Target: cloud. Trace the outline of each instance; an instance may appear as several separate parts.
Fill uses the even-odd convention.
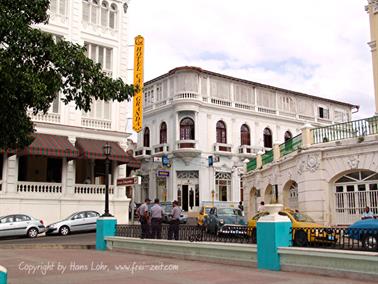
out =
[[[145,37],[145,81],[149,80],[161,75],[178,66],[197,66],[208,70],[309,94],[361,105],[361,110],[353,119],[374,115],[374,96],[370,49],[366,43],[370,41],[368,16],[364,9],[364,1],[324,0],[293,0],[289,1],[275,0],[266,1],[260,0],[162,0],[158,1],[144,0],[131,0],[128,11],[129,21],[129,39],[131,43],[135,35],[140,34]]]

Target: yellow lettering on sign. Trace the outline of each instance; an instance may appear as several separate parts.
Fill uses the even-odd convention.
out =
[[[143,120],[143,78],[144,56],[144,38],[139,35],[135,37],[134,58],[134,79],[133,84],[136,90],[134,94],[133,101],[133,128],[136,132],[140,132],[142,130]]]

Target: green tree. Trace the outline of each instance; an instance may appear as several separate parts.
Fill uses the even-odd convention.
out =
[[[113,80],[103,73],[100,66],[85,56],[85,47],[62,40],[57,42],[53,40],[52,35],[32,27],[38,24],[48,24],[48,14],[49,0],[0,0],[0,149],[25,147],[32,141],[31,135],[34,131],[33,124],[27,114],[27,109],[32,109],[34,113],[41,111],[46,112],[57,95],[59,91],[64,94],[62,100],[66,103],[74,101],[77,109],[88,111],[93,99],[125,101],[130,99],[134,92],[133,86],[125,84],[121,79]]]

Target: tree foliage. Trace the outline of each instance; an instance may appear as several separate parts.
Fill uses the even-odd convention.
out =
[[[62,99],[67,105],[71,100],[75,102],[76,108],[89,111],[92,100],[99,99],[107,101],[112,100],[122,101],[130,99],[134,93],[133,86],[126,85],[121,79],[113,80],[102,72],[101,67],[85,56],[85,48],[79,45],[64,40],[55,42],[52,35],[38,29],[35,25],[48,23],[48,14],[49,0],[16,1],[12,0],[0,0],[0,148],[18,148],[23,147],[31,142],[31,135],[34,131],[33,124],[27,114],[27,109],[32,109],[34,113],[41,111],[46,113],[59,91],[64,94]]]

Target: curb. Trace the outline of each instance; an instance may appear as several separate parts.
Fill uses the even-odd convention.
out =
[[[97,248],[95,244],[3,244],[5,245],[0,245],[0,250],[5,249],[43,249],[47,248],[56,249],[86,249],[88,250]]]

